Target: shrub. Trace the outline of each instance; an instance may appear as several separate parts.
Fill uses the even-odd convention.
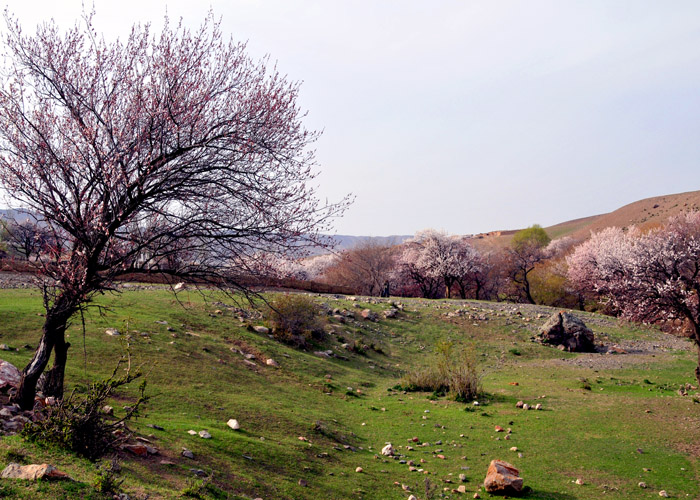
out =
[[[473,349],[463,349],[456,353],[452,343],[442,343],[437,346],[436,360],[429,365],[407,373],[403,377],[401,386],[406,391],[418,391],[433,392],[433,396],[438,397],[448,393],[458,401],[468,401],[476,398],[481,392],[480,377],[478,373]]]
[[[272,328],[273,335],[283,341],[299,345],[303,345],[312,339],[321,339],[324,333],[320,307],[308,296],[301,294],[285,294],[277,296],[269,302],[265,315],[266,319]]]
[[[148,399],[144,394],[146,385],[145,379],[139,386],[140,395],[135,404],[129,407],[122,419],[114,419],[105,413],[103,408],[107,399],[118,388],[133,381],[142,375],[139,369],[132,375],[130,357],[127,350],[127,355],[121,358],[110,377],[104,380],[90,384],[82,396],[76,397],[76,391],[55,406],[49,406],[44,411],[44,418],[36,422],[27,423],[22,431],[22,436],[26,439],[39,444],[54,445],[70,450],[91,460],[96,460],[105,454],[123,440],[126,433],[114,433],[117,429],[122,428],[132,418],[138,415],[140,405]],[[115,377],[122,364],[127,364],[126,373],[120,377]]]

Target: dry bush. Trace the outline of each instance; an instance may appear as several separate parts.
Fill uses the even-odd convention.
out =
[[[267,304],[267,309],[265,313],[265,317],[270,326],[275,337],[285,342],[300,345],[305,345],[307,341],[314,339],[321,339],[324,334],[322,316],[322,311],[316,302],[308,296],[301,294],[285,294],[277,296]]]
[[[448,394],[458,401],[468,401],[476,398],[481,392],[481,385],[480,376],[477,369],[476,360],[473,349],[469,348],[464,348],[456,352],[452,343],[442,343],[437,346],[436,359],[429,365],[412,371],[405,374],[401,382],[402,389],[410,391],[431,391],[438,395]]]

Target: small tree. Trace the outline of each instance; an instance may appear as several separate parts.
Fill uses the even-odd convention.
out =
[[[384,291],[386,284],[391,281],[394,263],[395,246],[378,243],[369,239],[358,243],[355,247],[341,253],[335,262],[325,269],[323,273],[323,280],[328,283],[350,288],[359,294],[373,296],[379,295]]]
[[[161,268],[165,275],[228,288],[236,287],[251,258],[263,251],[275,253],[300,252],[307,245],[323,244],[318,234],[328,229],[329,219],[341,213],[348,202],[322,206],[308,184],[314,177],[315,159],[309,147],[319,135],[304,128],[301,121],[304,115],[297,106],[298,85],[267,69],[267,60],[255,62],[247,55],[245,45],[224,40],[212,14],[194,33],[180,25],[172,29],[167,20],[161,34],[152,36],[149,26],[134,26],[126,40],[108,43],[92,30],[91,15],[64,34],[52,23],[42,24],[33,36],[24,34],[16,20],[7,15],[5,66],[0,87],[0,181],[13,202],[45,223],[53,243],[41,259],[46,317],[38,348],[23,372],[15,400],[25,409],[33,406],[37,382],[54,352],[54,365],[46,375],[44,394],[61,397],[68,347],[64,333],[72,317],[97,294],[112,289],[120,274]]]
[[[579,246],[567,260],[569,266],[568,277],[579,289],[591,291],[609,299],[616,310],[629,319],[650,322],[678,318],[686,319],[690,327],[692,337],[698,347],[698,366],[694,372],[700,384],[700,212],[691,212],[670,218],[666,225],[643,234],[634,228],[626,232],[617,228],[609,228],[592,235],[590,239]]]
[[[29,220],[18,222],[13,220],[4,223],[6,244],[11,251],[16,254],[21,256],[28,261],[33,257],[38,258],[42,252],[46,250],[51,244],[50,232],[45,228],[35,222]]]
[[[531,304],[536,304],[532,295],[530,274],[535,268],[537,264],[547,258],[548,254],[546,248],[550,241],[549,237],[544,230],[536,224],[528,228],[520,231],[513,236],[509,250],[510,264],[510,278],[517,286],[524,299]]]

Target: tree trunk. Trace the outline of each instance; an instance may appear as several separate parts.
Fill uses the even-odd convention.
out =
[[[524,289],[528,303],[535,305],[536,304],[531,294],[530,285],[529,280],[528,282],[527,274],[525,274],[523,279]]]
[[[65,342],[63,335],[57,340],[54,346],[54,363],[52,367],[45,375],[45,380],[43,384],[42,391],[45,396],[52,396],[58,399],[63,399],[64,376],[67,359],[67,353],[70,343]]]
[[[65,342],[64,336],[68,321],[77,308],[72,301],[62,295],[58,297],[53,305],[47,312],[41,339],[32,359],[22,372],[17,393],[13,396],[12,401],[16,403],[24,410],[33,409],[38,379],[44,371],[50,359],[51,351],[55,351],[55,358],[53,367],[47,374],[45,384],[45,395],[51,395],[55,397],[62,397],[63,389],[64,372],[69,344]]]

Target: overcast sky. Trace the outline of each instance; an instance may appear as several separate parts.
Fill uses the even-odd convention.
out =
[[[227,0],[207,2],[164,0],[96,0],[96,28],[108,38],[123,37],[134,22],[161,24],[165,13],[194,27],[201,23],[210,5],[226,33],[239,40],[248,40],[249,53],[257,58],[267,54],[291,80],[303,81],[300,105],[308,110],[307,127],[324,131],[316,147],[321,173],[318,179],[320,195],[334,201],[351,191],[357,200],[336,226],[338,234],[373,235],[410,234],[429,226],[460,234],[524,227],[537,222],[545,226],[575,218],[607,212],[640,198],[700,189],[700,3],[696,1],[497,1],[365,1]],[[64,27],[80,16],[82,0],[21,1],[7,3],[27,29],[52,17]]]

